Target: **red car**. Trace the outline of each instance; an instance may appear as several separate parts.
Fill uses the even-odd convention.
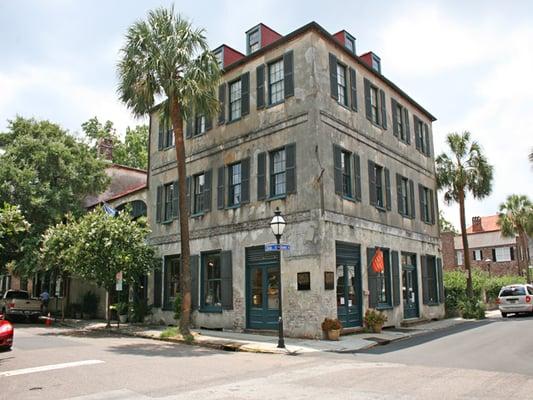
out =
[[[0,349],[6,349],[6,350],[10,349],[13,343],[14,329],[13,325],[8,321],[3,319],[3,315],[0,314]]]

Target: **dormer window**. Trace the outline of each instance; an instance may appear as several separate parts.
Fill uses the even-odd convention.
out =
[[[247,46],[248,54],[254,53],[256,51],[260,49],[260,32],[259,27],[248,33],[248,39]]]
[[[355,55],[356,53],[355,38],[346,32],[345,33],[345,46],[351,53]]]
[[[380,73],[381,73],[381,62],[380,58],[376,55],[372,53],[372,68],[376,71]]]

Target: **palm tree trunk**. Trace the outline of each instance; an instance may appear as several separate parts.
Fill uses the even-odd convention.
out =
[[[181,278],[180,276],[182,302],[181,303],[181,315],[179,323],[179,327],[180,331],[183,336],[190,335],[191,299],[191,280],[190,257],[189,232],[189,214],[186,196],[186,175],[185,148],[183,134],[183,124],[180,106],[177,100],[170,98],[170,115],[172,123],[175,141],[178,174],[180,235],[181,243]]]
[[[468,298],[471,299],[474,297],[473,292],[472,275],[470,261],[470,255],[466,230],[465,211],[465,200],[464,191],[460,190],[459,193],[460,219],[461,228],[461,232],[464,254],[464,262],[465,268],[467,272],[467,284],[466,293]]]
[[[530,261],[528,247],[528,237],[524,229],[520,229],[519,234],[519,239],[520,237],[522,243],[521,244],[523,255],[522,265],[526,270],[527,282],[531,284],[531,275],[529,267]],[[520,259],[519,261],[519,266],[520,264]]]

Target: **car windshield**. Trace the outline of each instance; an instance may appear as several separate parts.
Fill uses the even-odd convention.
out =
[[[15,299],[28,299],[29,297],[28,292],[20,291],[9,291],[11,292],[7,292],[6,298]]]
[[[523,287],[511,287],[507,288],[503,288],[500,294],[500,298],[501,297],[518,296],[525,295],[525,288]]]

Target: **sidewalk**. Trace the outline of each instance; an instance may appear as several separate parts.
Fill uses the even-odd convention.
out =
[[[167,338],[161,338],[161,333],[169,327],[163,326],[149,326],[133,324],[121,324],[119,330],[114,322],[110,331],[105,328],[105,322],[67,320],[63,325],[83,331],[106,331],[110,333],[160,340],[184,343],[225,350],[278,354],[298,354],[318,352],[328,352],[347,353],[370,348],[375,346],[409,338],[413,336],[458,325],[468,321],[461,318],[452,318],[443,320],[422,323],[406,328],[396,329],[392,328],[383,330],[381,334],[371,333],[352,334],[341,336],[339,341],[285,338],[286,349],[277,348],[278,336],[274,336],[226,331],[217,331],[198,329],[192,329],[194,341],[188,342],[180,336]]]

